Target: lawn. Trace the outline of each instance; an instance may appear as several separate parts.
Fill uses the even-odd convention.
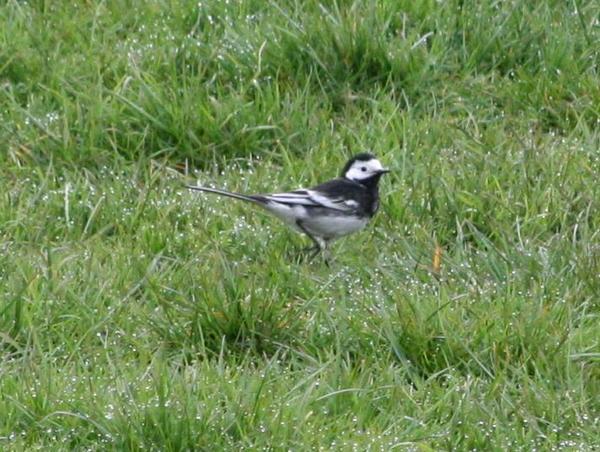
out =
[[[307,1],[5,1],[0,6],[0,450],[511,450],[599,450],[600,439],[600,3],[592,0]],[[367,230],[333,244],[333,264],[298,259],[298,251],[309,242],[250,205],[187,191],[183,184],[197,182],[242,192],[269,192],[308,186],[336,176],[349,156],[369,148],[392,172],[381,183],[381,209]]]

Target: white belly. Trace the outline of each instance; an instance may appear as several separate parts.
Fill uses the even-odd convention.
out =
[[[294,206],[273,203],[265,207],[276,216],[282,220],[294,229],[300,232],[304,232],[297,225],[298,220],[302,222],[303,227],[307,229],[311,234],[321,238],[334,239],[355,232],[364,228],[368,222],[368,218],[354,216],[329,214],[331,215],[313,216],[309,215],[304,207],[296,205]]]
[[[330,216],[310,218],[303,219],[303,225],[311,232],[324,238],[333,239],[347,235],[358,231],[364,228],[368,221],[368,219],[354,216],[343,216]]]

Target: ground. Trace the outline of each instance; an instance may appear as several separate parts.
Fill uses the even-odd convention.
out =
[[[594,450],[600,447],[600,3],[593,1],[293,1],[158,1],[71,2],[7,0],[0,5],[0,282],[0,446],[5,450],[392,450]],[[381,210],[366,230],[334,244],[332,266],[299,260],[297,251],[310,242],[249,205],[186,191],[183,184],[198,182],[243,192],[271,192],[308,186],[336,176],[349,155],[369,149],[392,171],[381,183]]]

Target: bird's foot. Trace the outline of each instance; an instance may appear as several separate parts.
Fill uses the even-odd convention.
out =
[[[296,257],[297,257],[299,262],[309,262],[313,260],[320,252],[320,248],[316,246],[311,246],[313,247],[308,247],[300,249],[298,252]]]

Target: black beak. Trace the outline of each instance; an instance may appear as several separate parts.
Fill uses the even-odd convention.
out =
[[[385,174],[390,172],[390,170],[389,169],[385,169],[385,168],[380,170],[379,169],[378,174]]]

